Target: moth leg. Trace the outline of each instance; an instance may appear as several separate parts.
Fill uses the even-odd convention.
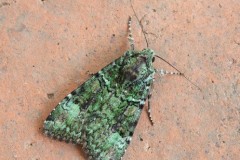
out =
[[[128,22],[128,29],[129,33],[128,40],[132,51],[133,49],[134,51],[134,38],[133,38],[131,26],[132,22],[132,18],[130,15]]]
[[[170,75],[168,74],[173,75],[182,75],[182,73],[178,72],[174,72],[165,70],[163,69],[159,69],[161,70],[157,70],[157,74],[158,72],[161,76]]]
[[[152,96],[151,90],[148,95],[148,112],[147,110],[148,115],[151,125],[154,125],[154,123],[151,116],[151,94]],[[151,86],[151,88],[152,88],[152,87]]]

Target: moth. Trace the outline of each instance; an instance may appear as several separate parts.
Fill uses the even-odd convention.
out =
[[[150,92],[154,79],[154,74],[157,72],[163,75],[166,74],[182,74],[177,72],[169,72],[162,70],[154,70],[153,63],[156,56],[153,50],[148,48],[141,51],[134,50],[134,40],[131,31],[131,16],[129,19],[129,37],[130,49],[124,53],[125,54],[102,69],[64,98],[48,116],[44,123],[44,133],[49,136],[57,139],[82,145],[84,149],[89,156],[89,159],[100,160],[120,160],[123,156],[130,142],[144,105],[147,98],[150,98]],[[148,103],[148,111],[151,122],[152,121],[150,115],[150,103]]]

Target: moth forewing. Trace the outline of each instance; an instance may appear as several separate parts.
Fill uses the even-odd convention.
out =
[[[116,160],[121,159],[130,141],[139,118],[145,101],[148,96],[151,84],[153,83],[153,78],[155,71],[152,64],[154,53],[151,49],[145,49],[139,52],[134,50],[127,51],[124,55],[105,67],[85,82],[63,99],[49,115],[44,123],[44,132],[48,135],[55,138],[69,142],[77,143],[77,144],[81,143],[89,156],[90,159],[112,159]]]

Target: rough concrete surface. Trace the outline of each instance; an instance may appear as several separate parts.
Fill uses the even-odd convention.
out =
[[[133,0],[133,6],[139,18],[143,17],[142,24],[147,34],[150,48],[154,49],[157,54],[166,59],[183,72],[203,90],[200,91],[181,76],[167,76],[161,79],[157,75],[152,94],[152,115],[155,125],[151,126],[146,113],[146,105],[143,111],[131,142],[123,158],[125,160],[240,160],[240,17],[240,0],[233,0]],[[129,15],[134,16],[129,0],[75,0],[71,1],[57,0],[0,0],[0,139],[0,160],[51,160],[55,159],[70,160],[83,160],[87,158],[80,146],[65,143],[50,139],[42,134],[42,123],[54,107],[70,92],[89,78],[90,73],[94,73],[123,54],[129,47],[127,40],[127,21]],[[143,49],[146,45],[140,26],[133,16],[133,31],[137,49]],[[157,58],[154,64],[156,68],[173,69]]]

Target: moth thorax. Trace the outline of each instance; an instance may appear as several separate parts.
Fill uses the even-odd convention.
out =
[[[141,77],[146,68],[146,57],[142,56],[138,56],[140,57],[137,57],[135,62],[133,63],[128,64],[125,68],[124,66],[123,72],[125,80],[132,81],[133,81]]]
[[[127,69],[124,74],[125,80],[134,81],[136,78],[137,80],[138,75],[138,71],[130,69]]]

